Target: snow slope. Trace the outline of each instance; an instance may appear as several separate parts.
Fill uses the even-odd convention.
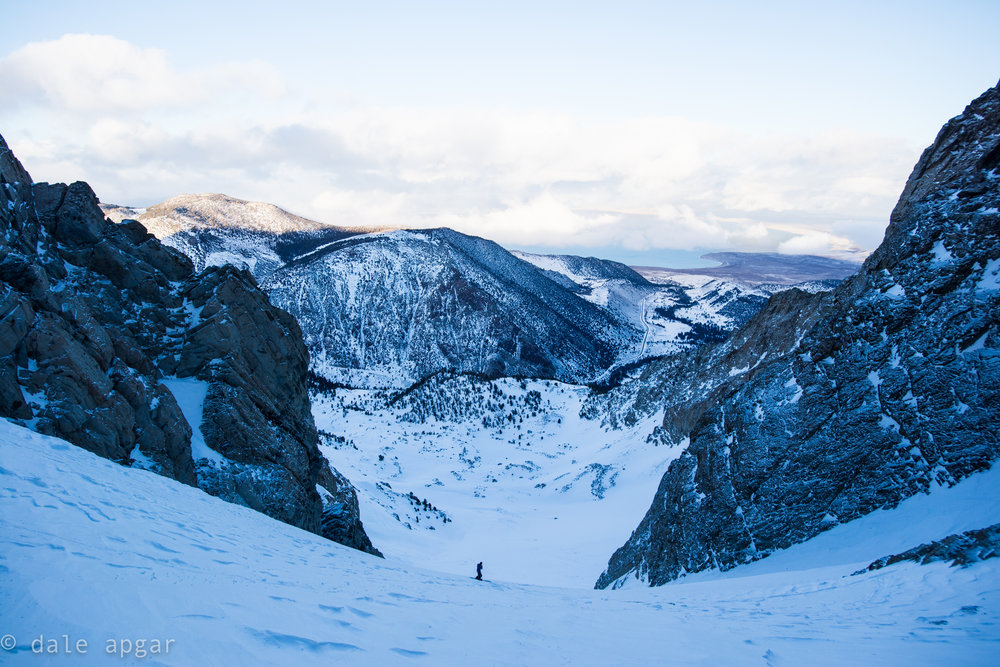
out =
[[[474,563],[485,560],[489,576],[533,584],[590,587],[606,565],[609,546],[625,539],[646,508],[666,467],[684,448],[649,445],[645,440],[659,420],[656,415],[629,429],[611,431],[579,416],[589,388],[550,381],[486,380],[468,376],[441,375],[416,388],[390,406],[387,392],[339,389],[334,393],[313,393],[313,410],[324,454],[356,487],[366,531],[379,549],[398,558],[456,574],[466,574]]]
[[[960,570],[941,563],[924,566],[901,564],[856,577],[836,559],[825,564],[819,554],[800,569],[711,581],[677,583],[656,589],[604,591],[536,587],[497,580],[483,582],[364,555],[149,472],[124,468],[58,440],[0,421],[0,636],[4,664],[36,664],[32,641],[55,639],[60,664],[109,663],[108,646],[122,654],[129,639],[132,663],[189,665],[340,664],[498,664],[777,664],[995,665],[1000,636],[1000,566],[995,559]],[[903,516],[884,525],[881,547],[913,545]],[[135,660],[137,640],[143,640],[144,657]],[[87,654],[76,653],[79,640],[87,641]],[[150,655],[153,639],[159,639],[160,654]],[[856,537],[846,530],[839,537],[850,542]],[[995,498],[997,484],[985,490]]]

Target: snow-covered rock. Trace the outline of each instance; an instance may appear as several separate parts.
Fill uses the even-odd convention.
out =
[[[994,87],[970,104],[963,114],[948,122],[918,162],[891,217],[884,241],[857,273],[828,295],[782,292],[727,343],[645,370],[593,409],[628,415],[657,404],[666,409],[660,434],[665,441],[687,440],[691,446],[667,469],[648,512],[627,543],[614,554],[598,586],[616,586],[635,578],[656,586],[688,573],[755,561],[843,523],[986,470],[1000,457],[1000,296],[995,275],[1000,255],[1000,90]]]
[[[308,355],[295,320],[271,304],[248,272],[226,265],[196,273],[187,257],[161,244],[136,222],[113,224],[105,218],[89,185],[79,182],[71,185],[34,183],[0,137],[0,415],[15,418],[41,432],[56,435],[119,463],[144,467],[317,533],[323,532],[323,502],[315,486],[327,463],[320,452],[306,386]],[[353,531],[324,533],[360,548],[372,548],[358,523]],[[349,502],[354,491],[348,485],[337,490],[344,502]]]

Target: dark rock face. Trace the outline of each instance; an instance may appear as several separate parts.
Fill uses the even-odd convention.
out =
[[[322,530],[324,535],[337,535],[340,543],[377,556],[382,556],[381,552],[373,546],[361,523],[359,505],[354,488],[347,479],[331,466],[325,466],[321,471],[318,486],[323,505],[322,518]]]
[[[924,544],[899,554],[883,557],[872,563],[866,568],[853,574],[857,575],[876,570],[901,562],[910,561],[922,564],[950,560],[952,565],[965,567],[972,563],[1000,556],[1000,524],[995,524],[986,528],[951,535],[943,539]]]
[[[687,573],[713,568],[728,569],[807,539],[832,526],[889,506],[935,485],[949,485],[992,464],[1000,455],[995,435],[1000,427],[1000,136],[1000,91],[994,87],[972,103],[962,115],[948,122],[918,162],[891,217],[884,241],[858,272],[829,295],[809,298],[778,294],[758,316],[720,348],[698,353],[718,363],[714,371],[693,369],[691,359],[678,361],[669,387],[637,392],[651,401],[672,391],[684,399],[669,398],[662,430],[669,441],[684,433],[691,443],[663,477],[650,510],[628,542],[614,554],[597,587],[612,586],[632,576],[657,586]],[[769,344],[760,337],[787,343],[758,358],[756,352]],[[721,362],[735,355],[750,363],[747,369]],[[773,315],[780,300],[788,306],[784,320]]]
[[[367,539],[356,513],[340,524],[325,527],[317,482],[334,474],[320,452],[306,387],[308,356],[298,326],[292,317],[271,305],[249,273],[228,267],[210,269],[196,275],[189,259],[155,240],[139,223],[110,224],[88,184],[34,184],[0,137],[0,414],[109,458],[154,471],[313,532],[356,545]],[[185,415],[183,397],[174,394],[167,384],[182,377],[203,390],[206,397]],[[192,436],[209,451],[193,456]],[[354,490],[348,484],[339,491],[348,505]]]

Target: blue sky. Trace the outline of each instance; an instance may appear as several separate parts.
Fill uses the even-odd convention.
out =
[[[846,254],[878,245],[891,208],[914,162],[944,121],[1000,78],[1000,2],[685,3],[661,2],[362,3],[46,2],[6,3],[0,45],[0,131],[37,180],[89,180],[103,200],[145,206],[182,192],[217,192],[264,201],[334,224],[444,225],[534,250],[593,249],[592,254],[646,263],[719,249]]]

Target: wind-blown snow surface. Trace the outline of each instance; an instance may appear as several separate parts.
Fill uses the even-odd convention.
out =
[[[73,446],[0,420],[0,632],[4,663],[35,664],[32,642],[42,636],[64,650],[63,634],[70,638],[71,655],[59,654],[56,661],[109,663],[108,639],[120,652],[127,638],[134,654],[137,640],[160,640],[161,653],[142,658],[147,664],[547,664],[995,664],[1000,633],[1000,566],[995,559],[960,570],[943,564],[900,564],[855,577],[839,557],[825,563],[820,552],[802,562],[810,569],[798,569],[736,578],[616,592],[549,588],[499,582],[479,582],[365,555],[146,471],[124,468]],[[878,548],[911,546],[905,512],[882,526]],[[870,547],[851,556],[861,562],[876,556]],[[942,502],[921,509],[948,512],[947,491]],[[995,504],[998,484],[979,489]],[[847,525],[840,537],[847,545],[856,539]],[[80,639],[88,641],[85,656],[74,652]],[[161,650],[173,638],[168,655]]]

